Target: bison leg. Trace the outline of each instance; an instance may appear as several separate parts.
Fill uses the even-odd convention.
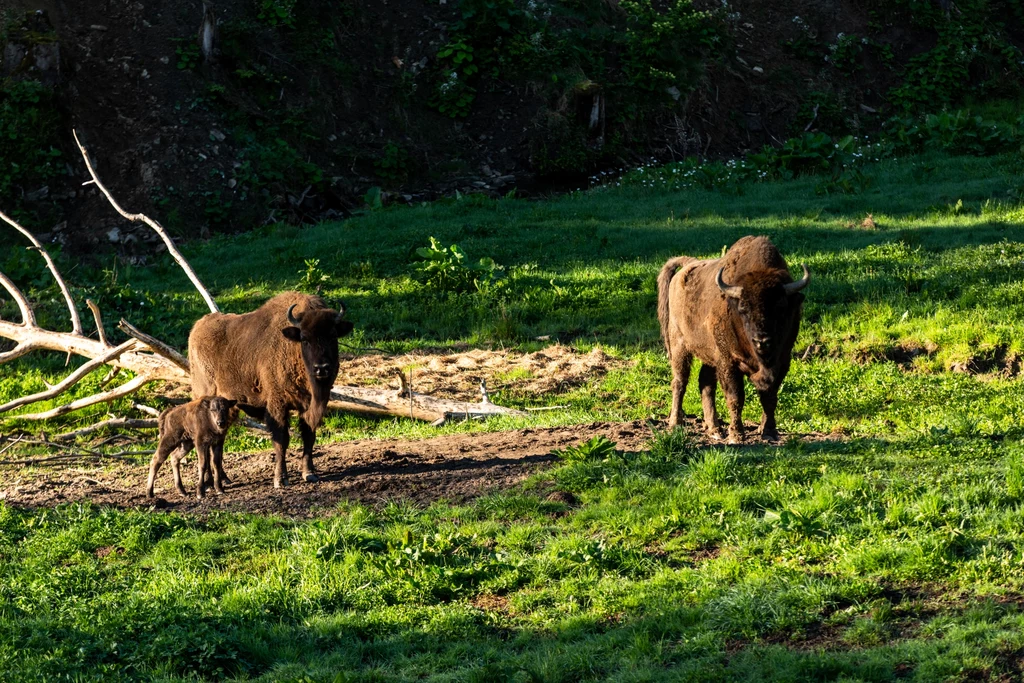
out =
[[[194,447],[194,442],[190,439],[185,441],[176,449],[172,455],[171,461],[175,487],[178,492],[183,496],[187,496],[187,493],[183,485],[180,468],[181,462],[184,458]]]
[[[673,375],[671,386],[672,393],[670,411],[668,422],[669,429],[675,428],[678,424],[681,417],[685,417],[682,411],[682,401],[688,383],[692,365],[692,354],[688,353],[682,344],[674,343],[670,356],[670,363]]]
[[[760,428],[760,432],[761,438],[767,441],[778,441],[779,439],[775,416],[778,399],[778,387],[776,386],[759,393],[760,400],[763,410],[763,416]]]
[[[152,498],[154,495],[154,487],[156,475],[168,456],[176,450],[171,448],[169,442],[161,441],[151,460],[146,490],[147,497]]]
[[[730,415],[730,422],[728,430],[728,443],[735,444],[742,443],[744,438],[744,426],[742,420],[742,414],[745,398],[743,380],[745,376],[736,368],[727,368],[717,373],[720,379]]]
[[[717,386],[717,375],[714,367],[702,364],[698,376],[698,384],[700,389],[705,426],[708,433],[712,438],[718,439],[722,438],[721,423],[717,414],[715,402]]]
[[[200,500],[204,499],[206,482],[205,480],[206,472],[210,465],[210,445],[205,442],[196,443],[198,477],[196,498]]]
[[[224,481],[222,459],[223,461],[223,442],[218,442],[211,445],[211,468],[213,483],[213,487],[216,494],[220,495],[224,493],[223,485]]]
[[[268,409],[266,413],[266,425],[270,431],[275,456],[274,471],[274,488],[281,488],[289,485],[285,458],[290,439],[288,428],[288,415],[286,411],[283,417],[276,416]]]
[[[319,479],[314,468],[312,455],[315,442],[315,431],[306,421],[301,415],[299,418],[299,429],[303,445],[303,477],[306,482],[317,482]]]

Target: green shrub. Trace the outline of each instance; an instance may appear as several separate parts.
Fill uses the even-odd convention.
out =
[[[661,91],[673,86],[689,88],[695,81],[700,63],[704,56],[719,51],[724,41],[724,32],[715,20],[713,12],[696,10],[690,0],[674,0],[665,11],[660,11],[651,0],[622,0],[619,6],[626,15],[626,29],[624,36],[623,72],[629,85],[640,90]]]
[[[441,292],[452,293],[475,291],[485,291],[501,277],[502,267],[498,265],[489,257],[482,258],[475,264],[469,262],[465,253],[458,245],[443,246],[431,235],[429,247],[418,248],[416,252],[421,260],[413,265],[414,270],[425,285]]]

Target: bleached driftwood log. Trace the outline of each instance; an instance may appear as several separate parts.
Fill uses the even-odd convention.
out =
[[[22,322],[0,320],[0,337],[16,342],[14,348],[0,354],[0,364],[39,350],[55,351],[88,359],[63,380],[44,391],[18,398],[0,406],[0,414],[41,401],[55,399],[100,367],[109,366],[111,370],[99,392],[42,412],[15,415],[18,420],[47,420],[79,409],[129,396],[148,384],[158,381],[189,385],[189,361],[175,349],[122,320],[118,327],[131,339],[115,346],[106,339],[99,307],[91,300],[85,301],[96,322],[98,340],[84,335],[76,305],[68,287],[52,259],[43,246],[29,231],[1,211],[0,217],[28,239],[56,280],[68,307],[72,331],[64,332],[40,328],[28,298],[6,275],[0,272],[0,284],[12,297],[19,309]],[[441,399],[413,392],[400,372],[401,386],[398,390],[387,388],[334,386],[329,408],[376,416],[401,416],[441,424],[448,420],[480,418],[498,414],[526,414],[491,404],[483,387],[481,403],[472,403]],[[91,177],[87,184],[95,184],[116,211],[128,220],[146,224],[160,236],[172,257],[179,264],[212,312],[220,312],[216,302],[160,224],[143,214],[130,214],[122,209],[99,179],[86,150],[74,135]],[[107,426],[126,427],[150,426],[153,422],[116,417],[106,421]],[[123,369],[135,375],[126,382],[110,389],[106,388]],[[94,429],[88,427],[61,436],[70,437],[91,433]]]

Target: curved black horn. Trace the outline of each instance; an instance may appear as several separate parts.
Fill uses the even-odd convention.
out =
[[[791,283],[783,285],[784,289],[787,294],[793,294],[805,288],[810,283],[810,276],[808,268],[803,264],[801,264],[803,272],[803,276],[801,280]]]
[[[295,317],[293,314],[293,311],[297,304],[293,304],[288,310],[287,316],[289,323],[295,326],[300,326],[300,319]]]
[[[724,295],[733,298],[740,298],[742,291],[742,287],[738,286],[733,286],[725,284],[723,280],[723,274],[724,268],[720,268],[716,276],[716,283]]]
[[[338,301],[337,311],[338,311],[337,317],[339,320],[345,315],[346,311],[345,305],[342,301]]]

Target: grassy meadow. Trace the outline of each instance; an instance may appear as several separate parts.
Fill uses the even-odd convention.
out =
[[[418,437],[441,433],[666,416],[670,377],[654,317],[655,274],[671,254],[712,256],[745,234],[768,234],[792,264],[806,263],[812,274],[795,361],[779,399],[780,430],[800,435],[778,446],[697,448],[684,433],[660,433],[642,452],[621,452],[601,442],[566,450],[556,465],[521,486],[464,504],[342,506],[318,520],[298,521],[215,512],[199,517],[74,505],[23,511],[0,503],[0,680],[520,681],[765,681],[1014,680],[1024,672],[1024,389],[1018,375],[1024,348],[1024,236],[1020,154],[982,158],[931,154],[870,164],[871,187],[857,194],[817,194],[814,179],[746,184],[731,192],[667,189],[654,168],[642,179],[543,201],[459,199],[413,208],[386,208],[338,223],[299,228],[275,225],[185,246],[186,256],[227,311],[247,311],[280,289],[321,285],[326,299],[343,299],[358,330],[351,343],[397,352],[462,345],[533,351],[556,339],[585,350],[595,345],[633,363],[565,394],[538,399],[510,392],[495,399],[512,406],[569,405],[529,417],[435,428],[406,421],[330,415],[321,438]],[[205,311],[185,278],[167,258],[149,266],[74,270],[68,275],[115,320],[119,316],[183,349],[191,322]],[[431,236],[503,266],[501,279],[461,288],[419,278],[412,264]],[[0,367],[0,402],[40,388],[63,373],[64,357],[34,356]],[[36,279],[25,255],[7,263],[35,294],[44,325],[65,325],[56,291]],[[65,429],[126,408],[114,404],[63,420]],[[228,449],[266,448],[267,441],[238,433]],[[545,499],[552,487],[575,494],[578,506]],[[752,390],[744,417],[757,421],[761,410]],[[683,405],[691,415],[700,409],[692,384]],[[104,376],[98,372],[75,391],[89,394]]]

